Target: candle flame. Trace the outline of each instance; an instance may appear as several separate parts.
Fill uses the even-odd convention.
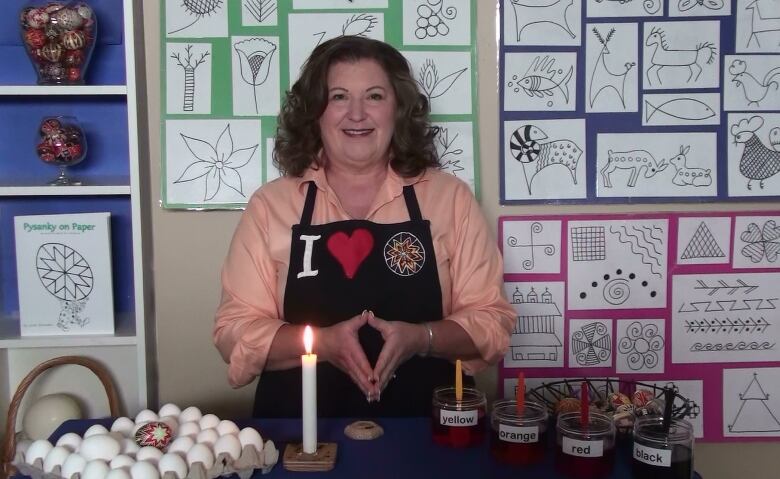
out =
[[[303,339],[306,352],[308,355],[312,354],[313,340],[313,332],[311,326],[307,325],[304,330],[304,335]]]

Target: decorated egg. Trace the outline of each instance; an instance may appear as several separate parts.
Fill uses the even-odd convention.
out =
[[[43,9],[38,8],[34,8],[28,11],[26,21],[28,26],[32,28],[41,28],[49,21],[49,16],[47,12]]]
[[[615,410],[622,405],[631,405],[632,403],[631,399],[623,393],[618,392],[610,393],[608,398],[611,405]]]
[[[187,476],[188,470],[187,464],[183,458],[179,455],[174,453],[167,453],[158,461],[158,469],[161,475],[164,476],[166,472],[173,472],[178,479],[183,479]]]
[[[49,2],[44,8],[44,9],[47,13],[51,15],[53,13],[65,7],[64,6],[63,4],[58,2]]]
[[[73,30],[81,26],[85,19],[79,15],[77,11],[69,8],[62,8],[52,14],[51,18],[52,22],[56,24],[64,30]]]
[[[82,73],[80,68],[74,67],[69,68],[65,69],[65,76],[68,80],[69,81],[74,82],[78,81],[81,77]]]
[[[172,433],[171,429],[167,424],[157,421],[153,421],[145,424],[135,432],[135,440],[138,445],[142,447],[147,446],[151,446],[159,449],[163,449],[168,446],[172,438]]]
[[[62,126],[61,122],[56,118],[46,118],[41,124],[41,132],[45,135],[50,135],[60,130]]]
[[[61,43],[64,48],[68,50],[75,50],[84,47],[86,41],[84,33],[82,31],[74,30],[63,32],[61,39]]]
[[[67,50],[63,56],[63,62],[66,66],[73,67],[79,66],[83,64],[85,56],[82,50]]]
[[[643,407],[654,398],[654,395],[650,390],[639,389],[634,392],[632,399],[633,405],[638,408]]]
[[[557,413],[574,412],[579,410],[580,406],[580,400],[575,398],[563,398],[556,404],[555,408]]]
[[[130,469],[131,479],[159,479],[160,475],[156,465],[149,462],[143,461],[137,461]]]
[[[62,52],[62,48],[60,44],[55,42],[48,42],[40,49],[40,53],[42,57],[51,62],[58,62],[61,56]]]
[[[35,49],[42,48],[46,43],[47,37],[44,31],[39,29],[28,29],[24,34],[24,40],[31,48]]]
[[[77,14],[78,13],[82,18],[87,19],[92,19],[93,15],[93,11],[91,7],[88,5],[84,3],[80,4],[76,7]]]
[[[165,417],[160,417],[159,421],[164,423],[168,425],[171,429],[174,436],[178,435],[179,428],[179,424],[177,419],[173,416],[163,416]]]

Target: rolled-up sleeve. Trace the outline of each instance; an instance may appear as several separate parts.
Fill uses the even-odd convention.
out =
[[[221,273],[222,287],[221,302],[216,314],[213,336],[214,342],[222,357],[228,364],[228,381],[232,387],[240,387],[253,381],[263,370],[276,332],[283,324],[277,306],[277,274],[276,267],[269,253],[267,210],[257,194],[252,197],[236,229]]]
[[[515,323],[515,312],[505,297],[503,283],[503,263],[496,243],[492,236],[477,202],[469,190],[465,187],[458,190],[455,202],[455,239],[450,266],[452,285],[451,314],[444,319],[457,322],[472,339],[480,354],[480,358],[464,361],[463,365],[466,372],[473,374],[499,361],[507,351],[510,335]]]

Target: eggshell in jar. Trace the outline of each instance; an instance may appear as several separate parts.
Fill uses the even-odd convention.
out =
[[[61,446],[57,446],[52,448],[46,456],[44,460],[43,465],[44,472],[51,473],[56,465],[61,467],[71,452],[67,447]]]
[[[25,462],[32,465],[35,461],[37,459],[44,461],[46,457],[53,448],[54,446],[47,440],[43,439],[39,439],[32,442],[28,448],[25,454]]]
[[[132,479],[130,474],[128,470],[122,469],[111,469],[104,479]]]
[[[73,474],[77,473],[81,475],[87,463],[86,459],[83,458],[80,454],[76,453],[71,453],[62,465],[61,474],[66,479],[70,478]]]
[[[220,437],[214,445],[214,453],[216,457],[223,453],[226,453],[234,460],[239,458],[241,453],[241,445],[237,436],[233,435],[225,435]]]
[[[190,421],[192,422],[187,422],[180,424],[178,432],[178,437],[185,436],[192,436],[193,438],[197,436],[201,429],[197,421]]]
[[[144,409],[137,414],[135,418],[135,423],[137,424],[147,422],[156,421],[159,419],[158,415],[154,412],[148,409]]]
[[[200,443],[207,444],[210,448],[215,444],[219,437],[219,435],[216,429],[206,429],[199,432],[196,438],[195,442]]]
[[[250,445],[254,447],[258,453],[258,454],[262,452],[263,448],[263,440],[261,436],[257,430],[250,427],[246,427],[239,432],[238,437],[243,450],[244,446]]]
[[[199,423],[201,430],[205,429],[216,428],[220,421],[220,420],[216,415],[212,414],[203,415],[199,421]]]
[[[193,421],[198,421],[203,417],[202,413],[199,408],[194,406],[190,406],[181,411],[178,418],[180,423],[183,423]]]
[[[158,413],[159,417],[171,416],[176,417],[181,413],[181,409],[175,404],[171,403],[165,403],[160,409]]]
[[[105,461],[98,459],[87,462],[81,475],[81,479],[105,479],[110,469],[108,465]]]
[[[88,462],[97,459],[108,461],[120,453],[120,443],[113,437],[108,434],[96,435],[86,437],[82,442],[78,451]]]
[[[119,454],[110,461],[109,465],[111,469],[124,469],[128,471],[132,465],[136,462],[134,459],[127,455],[123,454]]]
[[[172,472],[176,475],[178,479],[183,479],[187,476],[188,468],[184,459],[179,455],[175,453],[168,453],[163,455],[158,464],[158,469],[162,477],[167,472]]]
[[[205,469],[208,470],[214,465],[215,459],[214,454],[209,446],[205,444],[200,443],[195,445],[186,453],[186,461],[191,468],[193,464],[198,462],[202,463]]]
[[[232,421],[228,420],[221,420],[216,429],[220,436],[228,434],[239,434],[239,429],[236,424]]]
[[[188,436],[181,436],[173,441],[170,445],[167,450],[168,453],[177,453],[184,458],[191,447],[192,448],[195,444],[194,439]]]
[[[96,435],[102,435],[110,433],[105,427],[99,424],[95,424],[89,427],[83,435],[85,439],[88,437]]]
[[[75,433],[71,432],[63,435],[56,441],[56,446],[62,446],[68,448],[72,452],[76,452],[80,446],[82,441],[82,437]]]
[[[163,452],[158,449],[151,446],[146,446],[140,448],[136,455],[136,461],[147,461],[157,466],[159,459],[163,456]]]
[[[110,429],[111,432],[119,432],[123,434],[123,436],[128,437],[132,434],[135,427],[134,421],[127,417],[118,417],[113,423]]]
[[[137,461],[130,469],[131,479],[159,479],[160,475],[156,465],[146,461]]]

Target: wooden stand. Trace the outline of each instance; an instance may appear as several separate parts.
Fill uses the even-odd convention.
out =
[[[293,471],[312,472],[329,471],[334,468],[337,454],[337,443],[318,443],[316,452],[312,454],[303,453],[303,447],[301,443],[294,444],[290,443],[286,446],[283,458],[283,466],[286,470]]]

